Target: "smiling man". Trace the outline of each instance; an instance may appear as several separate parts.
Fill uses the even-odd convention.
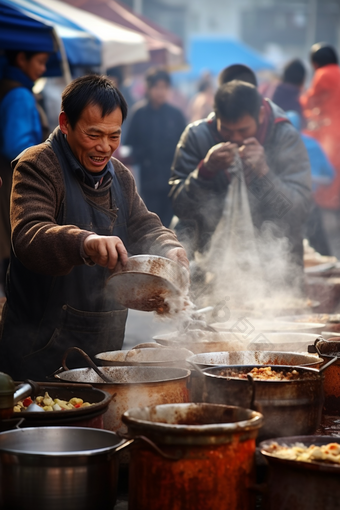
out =
[[[205,119],[189,125],[184,132],[178,144],[172,168],[171,187],[171,196],[176,217],[172,224],[192,259],[195,251],[204,252],[209,245],[209,241],[221,217],[230,180],[229,172],[236,150],[240,154],[247,185],[250,208],[254,225],[259,231],[265,223],[276,237],[284,237],[288,239],[293,261],[302,267],[303,261],[302,228],[309,210],[311,180],[308,156],[299,134],[290,123],[282,110],[269,100],[263,100],[254,85],[240,81],[234,80],[220,86],[216,93],[214,112]]]
[[[120,349],[123,343],[127,310],[118,305],[105,290],[105,282],[118,260],[125,264],[128,254],[148,253],[165,256],[187,265],[186,254],[173,232],[162,226],[158,216],[148,211],[137,192],[131,172],[112,156],[120,143],[121,126],[127,114],[127,105],[122,95],[107,78],[93,75],[75,79],[63,92],[59,125],[46,142],[26,150],[14,161],[13,187],[11,205],[12,251],[6,291],[7,301],[3,311],[0,333],[0,369],[18,380],[29,378],[41,380],[61,366],[63,354],[70,347],[80,347],[92,356],[100,352]]]

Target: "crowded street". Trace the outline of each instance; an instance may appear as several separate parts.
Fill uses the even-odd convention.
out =
[[[339,510],[340,492],[340,122],[338,112],[340,101],[340,2],[336,0],[212,0],[0,0],[0,510]]]

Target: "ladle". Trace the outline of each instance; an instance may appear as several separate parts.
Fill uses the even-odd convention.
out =
[[[66,364],[66,359],[68,355],[71,351],[77,352],[83,356],[89,365],[101,378],[104,382],[109,383],[115,383],[115,381],[114,381],[99,369],[86,352],[81,349],[77,347],[71,347],[65,351],[62,362],[62,365],[65,371],[68,371],[69,369]]]

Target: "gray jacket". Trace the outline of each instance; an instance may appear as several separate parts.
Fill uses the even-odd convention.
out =
[[[271,115],[263,145],[269,170],[268,174],[262,178],[254,178],[248,185],[248,195],[254,226],[260,230],[265,222],[270,222],[275,236],[288,238],[291,251],[298,264],[303,264],[302,228],[309,212],[311,192],[311,174],[308,154],[298,132],[286,119],[284,112],[270,101]],[[199,175],[199,166],[211,147],[221,142],[216,126],[216,120],[214,112],[208,118],[189,125],[183,133],[177,147],[172,167],[172,175],[170,181],[171,188],[170,195],[176,216],[173,220],[172,225],[191,258],[196,250],[201,252],[205,250],[221,216],[229,181],[224,172],[220,172],[212,179],[208,180]]]

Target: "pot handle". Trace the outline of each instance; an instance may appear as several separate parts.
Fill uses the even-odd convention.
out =
[[[77,352],[81,354],[85,359],[89,365],[97,374],[102,379],[107,383],[113,383],[112,379],[106,376],[105,373],[101,372],[98,367],[92,360],[88,354],[86,352],[79,348],[74,346],[67,349],[64,354],[62,361],[62,366],[66,372],[67,371],[69,370],[66,364],[66,359],[69,353],[73,351],[73,352]]]
[[[129,446],[131,444],[135,441],[139,440],[144,442],[146,443],[162,457],[168,460],[176,461],[180,460],[183,456],[184,455],[180,452],[176,455],[173,456],[168,454],[164,452],[151,440],[145,436],[135,436],[134,438],[130,438],[127,434],[117,433],[118,436],[128,440],[127,442],[128,444],[124,444],[119,447],[119,449],[123,449],[125,446]]]
[[[253,374],[248,373],[247,376],[247,378],[250,384],[251,384],[252,392],[251,400],[250,405],[250,409],[255,410],[253,411],[258,411],[258,407],[255,403],[256,393],[256,387],[254,379],[252,375]]]

